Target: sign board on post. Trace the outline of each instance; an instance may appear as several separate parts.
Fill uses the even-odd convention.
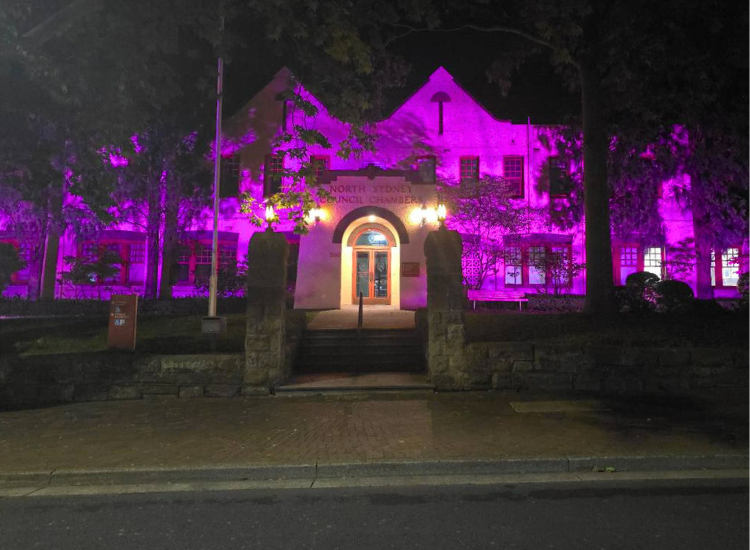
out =
[[[138,295],[112,295],[110,301],[109,325],[108,338],[108,345],[109,349],[135,350],[137,315]]]

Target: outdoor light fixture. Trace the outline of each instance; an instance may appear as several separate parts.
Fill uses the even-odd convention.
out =
[[[270,203],[266,206],[265,215],[265,219],[268,225],[268,230],[272,230],[272,224],[275,220],[275,215],[273,207]]]
[[[445,221],[447,216],[447,212],[446,205],[443,203],[439,203],[437,207],[437,218],[440,225],[441,226],[443,225]]]
[[[323,219],[324,215],[324,211],[319,208],[314,208],[309,211],[308,218],[310,222],[319,223]]]
[[[424,203],[421,207],[421,218],[420,227],[424,227],[426,225],[427,221],[428,214],[428,210],[425,204]]]

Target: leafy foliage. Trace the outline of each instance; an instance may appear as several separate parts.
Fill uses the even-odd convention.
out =
[[[520,205],[512,199],[517,191],[502,178],[494,176],[486,175],[476,180],[458,183],[454,181],[443,181],[439,183],[439,191],[443,194],[455,224],[468,234],[464,239],[464,256],[471,258],[478,263],[478,276],[472,282],[464,281],[470,288],[477,289],[481,288],[487,276],[494,270],[505,254],[504,237],[522,232],[541,215],[539,211]]]
[[[217,296],[224,298],[227,297],[236,297],[243,296],[247,285],[247,273],[248,265],[247,256],[242,261],[236,264],[234,263],[220,264],[218,269],[217,288]],[[204,293],[208,293],[210,282],[210,276],[206,275],[196,275],[196,284],[197,290]]]
[[[26,265],[25,261],[19,257],[16,247],[8,243],[0,243],[0,296],[11,281],[11,276],[16,272],[24,268]]]

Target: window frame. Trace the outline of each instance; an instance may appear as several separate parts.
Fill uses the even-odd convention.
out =
[[[531,249],[543,248],[545,258],[556,252],[554,249],[559,248],[564,248],[568,262],[572,262],[572,243],[531,242],[510,246],[505,246],[506,252],[503,257],[503,283],[505,287],[512,288],[528,287],[535,288],[542,288],[546,286],[551,278],[551,274],[549,269],[545,269],[542,282],[538,283],[530,283],[530,275],[532,266],[531,261]],[[507,276],[508,259],[507,251],[510,249],[516,249],[520,250],[520,271],[520,282],[516,283],[507,283]],[[563,288],[572,288],[573,282],[573,278],[569,275],[565,284],[560,286]],[[509,264],[513,267],[517,264]]]
[[[466,181],[474,182],[480,180],[480,157],[475,155],[468,155],[459,157],[459,181],[462,183]],[[470,172],[473,173],[465,177],[464,163],[466,162],[472,162]],[[475,171],[476,175],[472,175]]]
[[[282,191],[284,170],[284,156],[277,154],[268,154],[265,156],[264,171],[264,195],[266,198]]]
[[[735,288],[736,284],[724,284],[723,270],[727,269],[731,266],[725,253],[730,250],[737,250],[736,259],[737,277],[739,277],[741,267],[739,260],[742,254],[742,249],[741,245],[735,245],[716,250],[712,249],[711,254],[712,284],[712,288],[723,289],[728,289]]]
[[[114,280],[103,280],[98,277],[92,284],[97,285],[110,285],[129,286],[142,284],[143,281],[130,281],[131,267],[131,263],[146,263],[146,257],[147,253],[145,235],[143,241],[128,239],[107,237],[97,240],[84,240],[76,243],[76,257],[85,259],[88,255],[91,262],[96,261],[109,246],[116,244],[119,248],[118,253],[121,259],[119,277]],[[143,262],[131,262],[131,246],[143,246]],[[96,250],[96,257],[91,256],[91,253],[85,250],[90,247]]]
[[[513,183],[517,184],[516,193],[510,197],[516,199],[523,199],[525,196],[525,158],[521,155],[508,155],[503,157],[503,178],[508,184]],[[511,161],[516,162],[520,162],[520,176],[508,176],[508,163]]]
[[[437,157],[434,155],[423,155],[417,157],[415,166],[420,178],[423,183],[436,183],[437,179],[436,173],[437,163]],[[428,166],[431,161],[432,165],[428,179],[424,178],[423,166]]]
[[[220,198],[233,198],[238,196],[240,192],[241,159],[240,154],[236,152],[228,156],[221,156],[220,165],[220,177],[219,194]]]
[[[635,272],[641,272],[645,271],[645,267],[646,254],[649,249],[655,248],[659,248],[661,254],[660,279],[664,279],[665,273],[665,262],[666,258],[664,246],[650,246],[646,247],[637,243],[629,242],[624,242],[616,245],[613,249],[613,281],[615,286],[621,287],[625,285],[622,275],[622,249],[627,248],[636,248],[636,255]],[[624,267],[631,267],[631,265],[627,265]]]
[[[316,181],[320,180],[326,172],[330,171],[330,167],[331,163],[330,160],[330,156],[326,155],[311,155],[311,161],[312,167],[315,173]]]
[[[208,273],[210,277],[210,272],[212,249],[213,244],[212,240],[204,238],[191,238],[181,241],[178,245],[178,252],[176,261],[177,267],[175,274],[174,286],[187,287],[194,287],[196,284],[196,268],[199,266],[209,265]],[[238,241],[234,240],[227,240],[225,239],[218,242],[218,267],[227,266],[230,262],[231,255],[224,253],[228,250],[232,250],[235,264],[237,264]],[[187,265],[188,278],[185,280],[179,280],[179,266]],[[208,250],[208,261],[199,261],[203,256],[198,257],[199,248],[201,252]],[[188,262],[180,261],[185,255],[183,253],[185,248],[189,249]]]
[[[557,156],[552,156],[548,158],[549,194],[551,198],[568,198],[571,194],[570,186],[567,186],[567,190],[561,183],[563,175],[569,172],[569,167],[566,166],[564,160]],[[556,181],[557,192],[553,192],[553,181]],[[553,179],[553,169],[557,173],[557,177]]]

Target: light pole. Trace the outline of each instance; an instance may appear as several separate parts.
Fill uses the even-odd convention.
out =
[[[219,54],[217,68],[217,96],[215,130],[215,151],[214,174],[214,183],[213,187],[214,193],[211,274],[210,273],[209,291],[208,316],[203,318],[201,327],[202,333],[214,335],[226,332],[226,318],[217,316],[218,264],[218,222],[220,198],[221,144],[223,83],[223,59]],[[221,20],[221,29],[223,33],[224,19],[222,15]]]

